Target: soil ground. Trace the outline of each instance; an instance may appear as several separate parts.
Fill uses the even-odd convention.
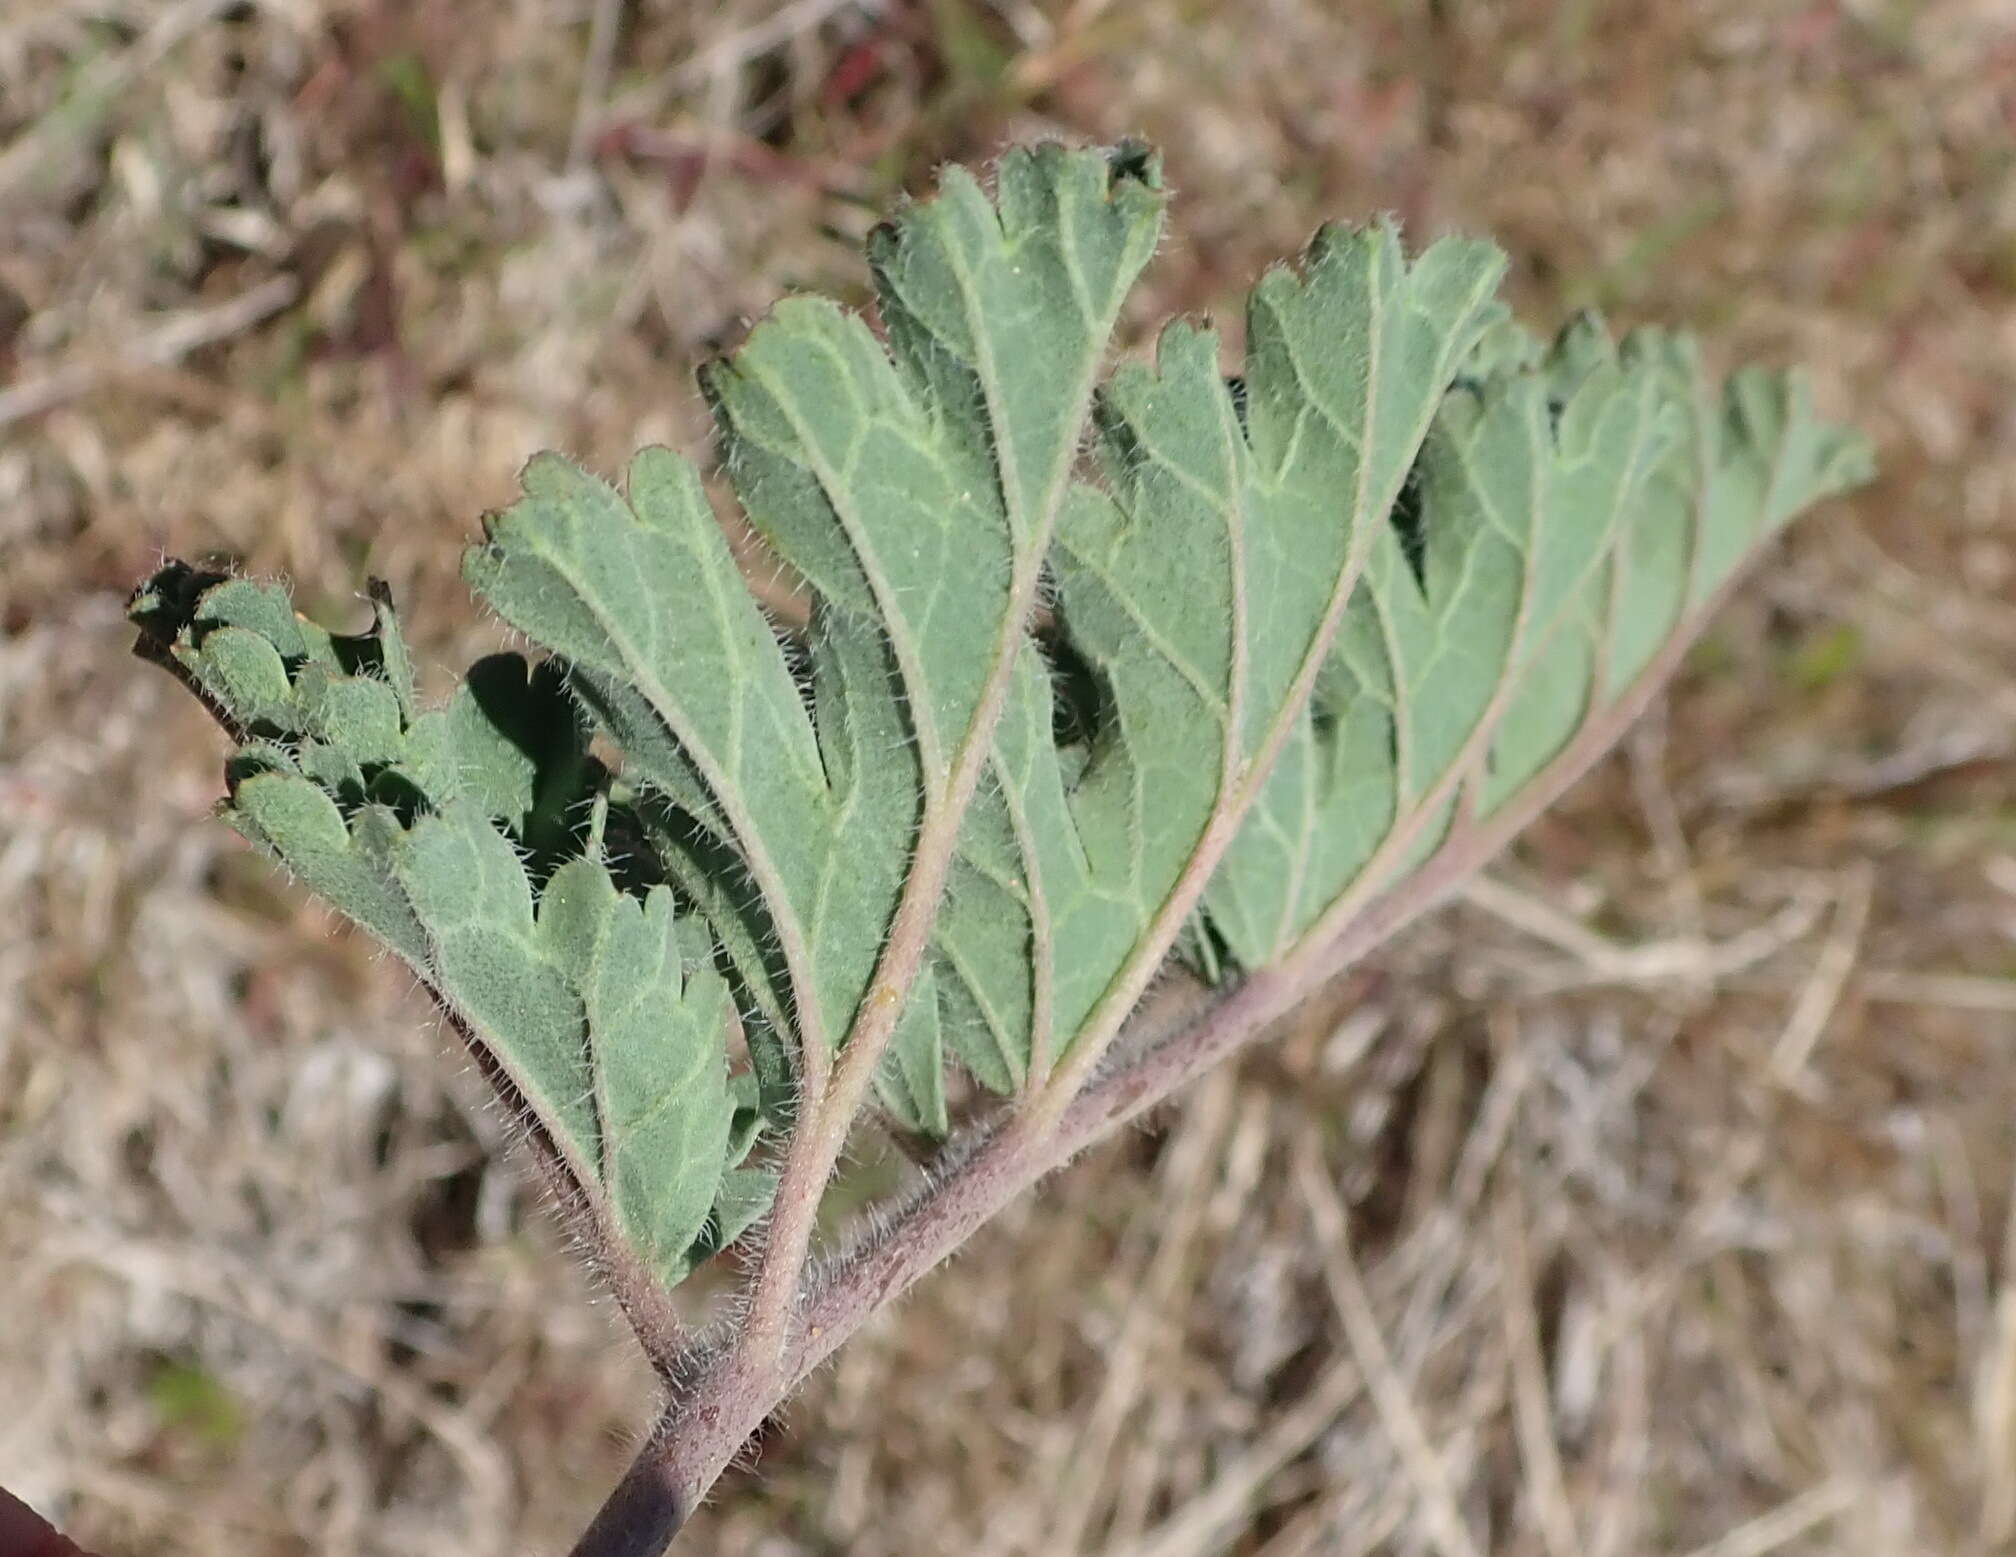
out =
[[[1713,358],[1804,361],[1823,405],[1877,440],[1881,481],[1808,520],[1765,562],[1652,718],[1469,896],[1356,975],[1324,1010],[1138,1131],[1089,1155],[844,1352],[703,1514],[689,1549],[732,1557],[1305,1554],[1985,1554],[2016,1551],[2016,14],[2006,0],[1423,0],[726,0],[0,0],[0,1478],[109,1556],[558,1552],[612,1482],[650,1403],[633,1348],[569,1262],[468,1072],[404,979],[210,821],[220,744],[187,697],[127,657],[122,595],[165,551],[288,575],[311,611],[354,622],[366,573],[391,579],[435,678],[495,639],[456,583],[456,553],[531,451],[557,445],[607,470],[645,441],[705,446],[692,370],[791,287],[864,295],[857,240],[886,200],[1017,138],[1159,141],[1179,200],[1129,330],[1186,309],[1236,322],[1240,289],[1323,219],[1396,211],[1413,237],[1484,231],[1510,251],[1517,303],[1543,325],[1579,307],[1702,330]]]

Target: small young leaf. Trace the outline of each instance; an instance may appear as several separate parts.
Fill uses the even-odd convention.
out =
[[[479,663],[445,709],[418,714],[385,675],[411,676],[390,601],[378,595],[373,633],[338,639],[275,613],[273,594],[235,580],[202,579],[171,566],[137,594],[135,610],[155,654],[180,667],[234,728],[271,728],[280,739],[248,743],[232,761],[229,819],[327,900],[407,960],[492,1059],[496,1073],[589,1205],[597,1206],[643,1268],[668,1285],[692,1269],[713,1228],[744,1215],[756,1197],[750,1181],[727,1182],[761,1130],[762,1113],[730,1097],[725,1038],[730,1012],[725,981],[708,965],[709,941],[678,922],[668,888],[626,896],[578,827],[580,802],[602,781],[556,667],[498,655]],[[419,810],[409,814],[367,798],[392,783]]]

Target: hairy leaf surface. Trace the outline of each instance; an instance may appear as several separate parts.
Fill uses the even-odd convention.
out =
[[[297,619],[280,590],[169,565],[134,598],[149,650],[178,668],[244,742],[230,765],[229,822],[408,962],[484,1049],[507,1096],[607,1223],[661,1279],[675,1280],[720,1242],[725,1219],[746,1227],[750,1184],[727,1181],[742,1152],[724,1045],[732,1009],[702,926],[677,920],[669,886],[620,885],[597,836],[586,832],[591,798],[606,778],[553,665],[531,670],[515,654],[479,661],[444,709],[415,714],[407,654],[388,601],[377,599],[375,628],[359,637],[335,637]]]
[[[304,880],[410,962],[487,1050],[501,1084],[605,1228],[667,1285],[762,1216],[785,1138],[849,1052],[866,1052],[889,1120],[913,1138],[950,1133],[949,1072],[1033,1111],[1077,1085],[1178,946],[1201,966],[1258,971],[1306,947],[1603,738],[1638,687],[1663,673],[1744,558],[1795,510],[1864,475],[1862,446],[1816,419],[1795,382],[1754,370],[1711,392],[1686,341],[1645,331],[1617,346],[1587,318],[1541,349],[1493,298],[1504,260],[1489,244],[1445,239],[1409,261],[1390,226],[1330,230],[1251,289],[1239,362],[1207,324],[1173,323],[1137,353],[1123,324],[1129,292],[1158,242],[1163,198],[1152,157],[1047,147],[1008,154],[991,195],[957,169],[870,240],[879,328],[819,298],[788,299],[703,380],[739,511],[813,598],[802,631],[772,622],[746,586],[696,466],[662,448],[637,455],[620,490],[555,455],[538,456],[464,564],[472,589],[544,658],[482,661],[444,708],[423,712],[388,603],[370,634],[338,638],[299,620],[277,590],[171,567],[135,598],[146,638],[237,734],[230,817]]]

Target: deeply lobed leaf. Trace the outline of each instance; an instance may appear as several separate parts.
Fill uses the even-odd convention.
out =
[[[1255,968],[1281,957],[1326,914],[1367,899],[1435,851],[1457,814],[1487,818],[1635,684],[1657,651],[1717,592],[1739,560],[1797,509],[1867,477],[1867,454],[1857,439],[1816,420],[1796,379],[1752,371],[1737,376],[1717,406],[1706,394],[1691,344],[1657,331],[1640,331],[1615,348],[1594,318],[1581,317],[1544,353],[1519,332],[1497,333],[1442,405],[1415,471],[1410,511],[1382,536],[1309,708],[1210,890],[1211,921],[1240,963]]]
[[[335,637],[295,617],[282,590],[169,565],[134,597],[147,651],[177,669],[241,738],[224,815],[238,830],[407,961],[484,1049],[502,1086],[584,1197],[654,1276],[671,1282],[747,1223],[751,1184],[725,1180],[748,1148],[753,1102],[746,1086],[731,1090],[725,1043],[732,1007],[699,922],[676,917],[670,888],[618,881],[590,806],[608,776],[588,753],[586,733],[554,667],[503,654],[478,663],[444,709],[415,712],[408,658],[389,602],[380,595],[370,633]]]
[[[1488,244],[1445,240],[1408,263],[1391,228],[1325,229],[1296,266],[1269,271],[1248,299],[1244,359],[1231,374],[1214,331],[1180,322],[1100,383],[1130,287],[1158,241],[1163,196],[1152,157],[1042,148],[1005,157],[992,199],[958,170],[870,241],[882,334],[821,299],[788,300],[704,380],[742,514],[812,593],[810,625],[786,635],[747,591],[694,465],[666,449],[639,454],[621,492],[555,456],[539,456],[465,562],[473,590],[547,658],[483,661],[444,709],[421,713],[390,606],[362,638],[321,633],[261,585],[167,570],[135,602],[148,638],[240,736],[229,814],[240,828],[409,961],[468,1025],[607,1228],[667,1285],[760,1216],[803,1075],[896,1014],[876,1075],[885,1111],[907,1133],[946,1136],[948,1063],[1023,1108],[1081,1077],[1179,939],[1203,963],[1253,971],[1290,956],[1532,786],[1687,635],[1743,558],[1796,509],[1864,475],[1862,446],[1814,418],[1796,381],[1751,371],[1711,395],[1686,341],[1645,331],[1616,346],[1588,319],[1542,350],[1492,300],[1503,262]],[[908,914],[929,927],[915,966],[888,960]],[[621,755],[620,775],[589,755],[591,729]],[[731,1080],[728,1049],[739,1032],[752,1065]]]

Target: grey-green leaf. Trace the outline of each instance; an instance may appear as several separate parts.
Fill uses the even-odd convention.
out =
[[[471,585],[513,626],[568,662],[587,703],[629,757],[633,774],[729,853],[760,894],[764,932],[722,927],[745,979],[783,977],[758,1003],[789,1020],[800,1043],[838,1045],[862,1003],[912,864],[912,843],[925,819],[963,805],[983,767],[1061,513],[1086,407],[1128,286],[1153,249],[1161,210],[1152,166],[1134,153],[1068,153],[1053,147],[1012,154],[1001,166],[996,204],[955,172],[934,201],[906,210],[874,244],[888,349],[859,320],[818,299],[790,299],[706,380],[723,434],[727,468],[752,523],[817,592],[804,689],[740,580],[691,466],[664,450],[638,456],[623,495],[553,459],[527,468],[524,499],[494,520],[466,566]],[[903,1016],[903,1052],[916,1062],[939,1025],[929,1012]],[[912,1125],[941,1119],[938,1103],[892,1092]],[[745,950],[760,941],[777,948],[762,968]],[[914,1002],[938,998],[929,980],[906,992]]]
[[[1501,333],[1444,402],[1415,471],[1412,510],[1380,543],[1312,702],[1210,890],[1211,919],[1239,962],[1253,968],[1279,957],[1324,916],[1365,901],[1432,854],[1457,810],[1486,817],[1517,794],[1627,689],[1750,549],[1792,510],[1860,478],[1867,461],[1859,442],[1815,421],[1796,387],[1777,375],[1744,374],[1731,386],[1726,416],[1714,417],[1690,346],[1649,332],[1614,349],[1596,319],[1577,319],[1544,355]]]
[[[669,1285],[765,1213],[802,1080],[848,1075],[846,1044],[864,1042],[884,1114],[911,1135],[949,1133],[948,1066],[1019,1105],[1064,1104],[1168,956],[1218,977],[1291,957],[1606,743],[1757,546],[1800,507],[1867,475],[1863,445],[1815,417],[1797,380],[1751,369],[1710,390],[1686,340],[1644,331],[1618,346],[1588,317],[1542,348],[1493,298],[1505,261],[1489,244],[1443,239],[1409,261],[1391,225],[1330,229],[1251,288],[1239,361],[1207,324],[1179,320],[1137,352],[1124,325],[1130,291],[1158,243],[1164,194],[1149,154],[1045,146],[1004,156],[990,192],[956,168],[871,237],[875,322],[818,298],[788,298],[703,379],[740,516],[811,591],[810,621],[787,630],[757,605],[694,463],[662,448],[637,455],[620,489],[552,454],[535,458],[464,564],[471,588],[543,657],[481,660],[443,708],[417,708],[412,659],[382,588],[368,632],[339,636],[297,618],[280,590],[171,564],[134,597],[145,649],[190,684],[243,743],[228,769],[235,825],[410,962],[469,1030],[610,1237]]]
[[[1164,906],[1215,830],[1227,828],[1252,798],[1261,765],[1300,705],[1291,700],[1368,561],[1379,557],[1388,515],[1446,388],[1490,319],[1501,258],[1482,244],[1443,242],[1409,267],[1390,228],[1320,234],[1299,273],[1274,270],[1254,289],[1241,406],[1222,377],[1216,336],[1179,323],[1162,332],[1153,365],[1122,368],[1099,398],[1102,487],[1076,487],[1053,555],[1066,638],[1096,675],[1105,704],[1082,759],[1050,738],[1050,682],[1030,653],[996,744],[1004,798],[990,832],[1011,837],[1016,858],[991,867],[1025,915],[994,914],[990,949],[977,929],[958,924],[962,966],[1003,971],[977,992],[991,1012],[1029,1013],[1029,1029],[989,1025],[1010,1073],[1019,1076],[1032,1050],[1054,1059],[1074,1045],[1108,989],[1145,947],[1174,938]],[[1049,987],[1018,1003],[1010,946],[1042,940],[1034,976]]]
[[[726,1044],[734,1013],[704,930],[678,918],[667,886],[620,890],[583,808],[601,776],[553,663],[532,670],[516,655],[480,661],[445,709],[415,713],[409,661],[388,599],[377,593],[372,633],[338,638],[281,614],[271,591],[169,567],[135,597],[152,649],[181,668],[234,727],[274,732],[245,746],[229,765],[233,825],[411,964],[486,1052],[513,1108],[524,1109],[578,1190],[647,1268],[669,1283],[711,1250],[709,1230],[734,1224],[760,1202],[759,1178],[735,1177],[766,1119],[750,1084],[731,1096]]]

